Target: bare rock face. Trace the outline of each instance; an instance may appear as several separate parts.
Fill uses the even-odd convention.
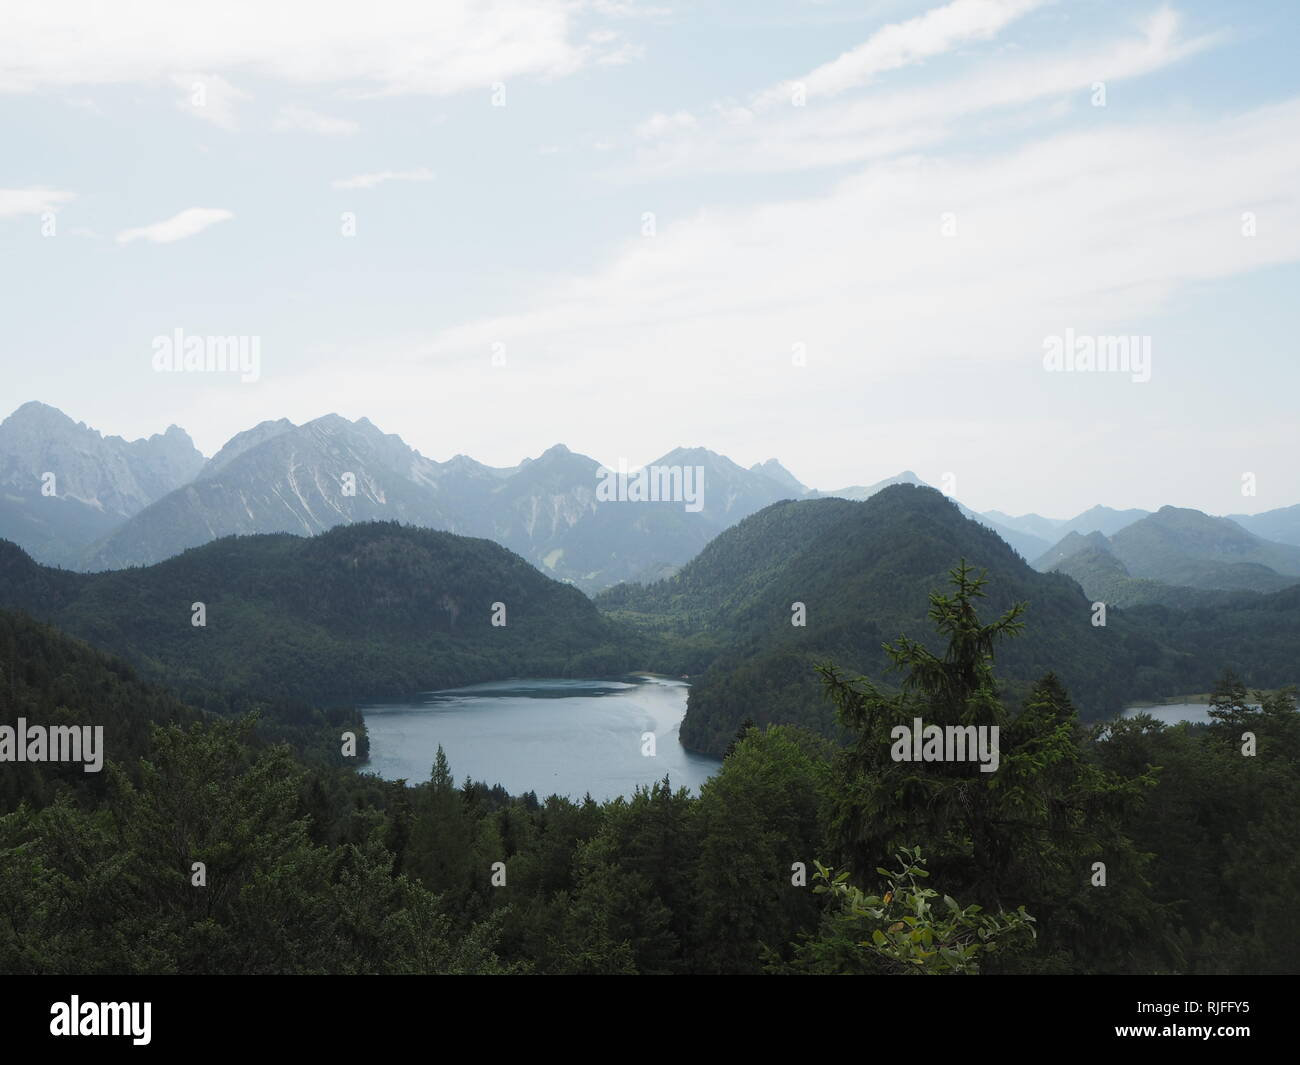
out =
[[[0,537],[13,540],[44,562],[71,564],[89,543],[108,533],[154,501],[190,481],[202,467],[204,458],[186,432],[173,425],[161,434],[129,442],[115,436],[107,437],[44,403],[30,402],[20,407],[0,424]]]
[[[434,529],[453,530],[456,520],[436,489],[437,467],[394,436],[385,435],[365,419],[353,422],[334,414],[297,426],[285,421],[265,422],[235,437],[206,465],[196,479],[152,503],[90,550],[83,561],[87,569],[108,569],[151,564],[225,535],[285,532],[310,536],[340,525],[379,520],[393,520]]]
[[[333,413],[298,427],[285,420],[264,422],[232,438],[192,480],[145,507],[86,551],[78,563],[84,568],[101,569],[152,564],[225,535],[287,532],[309,536],[339,525],[385,519],[494,540],[521,555],[548,575],[594,592],[621,581],[667,572],[691,559],[719,532],[770,503],[807,491],[772,463],[759,470],[745,470],[728,459],[701,448],[675,450],[650,465],[668,471],[664,484],[676,484],[685,471],[699,498],[602,499],[601,487],[611,474],[597,461],[558,445],[511,468],[492,468],[460,454],[445,462],[432,461],[363,418],[354,422]]]

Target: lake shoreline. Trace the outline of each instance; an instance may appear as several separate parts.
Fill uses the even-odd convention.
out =
[[[689,683],[677,677],[642,672],[595,678],[512,678],[417,694],[401,700],[376,700],[358,704],[369,736],[369,756],[363,770],[386,780],[427,781],[438,745],[443,747],[454,776],[500,785],[511,794],[562,795],[579,802],[587,793],[602,801],[652,785],[667,776],[675,788],[683,785],[696,792],[721,764],[720,760],[680,744],[680,728],[685,715]]]

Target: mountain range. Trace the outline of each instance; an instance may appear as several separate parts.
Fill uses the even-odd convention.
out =
[[[1097,600],[1124,606],[1148,603],[1183,605],[1212,602],[1215,597],[1194,592],[1273,592],[1300,583],[1300,546],[1270,541],[1251,532],[1232,519],[1206,515],[1196,510],[1166,506],[1108,536],[1097,530],[1084,535],[1073,530],[1034,563],[1039,569],[1064,572],[1078,581],[1088,595]]]
[[[165,433],[130,442],[115,436],[106,437],[54,408],[35,402],[23,405],[0,424],[0,538],[12,540],[52,564],[77,565],[88,547],[153,502],[194,479],[204,465],[204,458],[184,431],[173,425]]]
[[[1118,510],[1098,504],[1070,519],[1060,519],[1046,518],[1036,514],[1030,514],[1012,517],[995,510],[986,512],[984,516],[1014,530],[1035,536],[1049,543],[1057,541],[1073,532],[1087,534],[1095,531],[1110,535],[1147,516],[1150,512],[1139,509]]]
[[[206,461],[183,430],[175,426],[144,441],[105,437],[44,403],[26,403],[0,424],[0,538],[12,540],[41,562],[86,572],[149,565],[225,536],[264,533],[315,534],[346,523],[392,521],[494,540],[525,558],[543,572],[592,594],[624,581],[647,582],[674,574],[720,533],[777,501],[836,498],[862,502],[894,484],[924,485],[911,470],[872,484],[825,491],[810,489],[774,458],[747,468],[703,447],[674,449],[649,466],[702,470],[703,491],[697,508],[680,501],[644,501],[633,507],[600,499],[603,465],[560,444],[513,467],[490,467],[462,454],[443,462],[431,460],[363,418],[352,421],[333,413],[297,426],[286,419],[266,421],[236,435]],[[1096,506],[1071,519],[972,511],[956,502],[961,513],[994,532],[1024,558],[1045,569],[1062,563],[1081,546],[1071,536],[1119,535],[1149,518],[1149,512]],[[1276,565],[1286,556],[1265,552],[1249,559],[1194,558],[1191,566],[1158,567],[1160,576],[1146,574],[1147,561],[1128,575],[1197,587],[1269,590],[1285,585],[1291,572]],[[1279,544],[1300,544],[1300,506],[1239,518],[1237,526],[1272,532]],[[1234,580],[1209,576],[1216,563],[1243,563]],[[1165,550],[1159,542],[1131,549],[1139,555]]]

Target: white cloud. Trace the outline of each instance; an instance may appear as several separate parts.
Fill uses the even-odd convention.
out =
[[[280,130],[299,130],[325,136],[349,136],[359,131],[360,125],[355,121],[328,116],[305,108],[293,105],[281,107],[273,128]]]
[[[636,128],[636,137],[646,140],[654,140],[672,132],[695,129],[699,124],[695,116],[689,112],[682,110],[671,114],[657,113]]]
[[[198,234],[214,224],[234,217],[233,212],[223,209],[201,208],[189,208],[164,221],[141,227],[124,230],[116,235],[117,242],[125,244],[141,239],[154,243],[169,243]]]
[[[426,168],[407,171],[384,171],[360,174],[349,178],[332,181],[332,187],[339,190],[368,190],[388,181],[400,181],[421,182],[433,180],[434,174]]]
[[[801,76],[789,79],[755,94],[749,104],[719,103],[713,107],[714,116],[730,127],[750,125],[759,114],[799,100],[799,106],[831,99],[849,90],[870,84],[879,73],[897,69],[946,53],[964,43],[992,38],[1004,27],[1047,2],[1043,0],[955,0],[909,20],[883,26],[857,47]],[[637,128],[638,138],[651,139],[699,127],[700,123],[688,112],[680,111],[671,116],[656,114]]]
[[[76,197],[72,192],[42,187],[11,189],[0,188],[0,218],[30,214],[39,214],[57,210],[61,205]]]
[[[92,99],[84,97],[69,98],[66,102],[70,107],[101,118],[105,113],[104,109],[100,106],[98,102]]]
[[[954,0],[907,21],[884,26],[860,45],[801,77],[785,82],[759,95],[756,103],[759,107],[788,102],[796,85],[802,87],[810,98],[828,98],[870,83],[877,74],[907,66],[946,52],[963,43],[990,38],[1007,25],[1043,4],[1046,0]]]
[[[631,0],[591,0],[591,8],[598,12],[616,17],[662,19],[672,14],[672,8],[654,6],[638,3]]]
[[[1040,374],[1043,337],[1070,327],[1081,333],[1121,332],[1136,318],[1160,313],[1184,286],[1300,259],[1300,103],[1299,99],[1241,115],[1182,126],[1108,124],[990,156],[885,160],[872,166],[823,195],[738,209],[708,210],[675,222],[660,220],[658,237],[632,238],[604,270],[540,286],[528,311],[465,323],[434,338],[439,351],[476,353],[499,341],[565,381],[598,380],[608,394],[633,387],[648,365],[700,425],[720,394],[756,424],[787,418],[798,381],[833,383],[837,396],[864,396],[880,381],[930,374],[952,365],[1015,366]],[[806,344],[811,365],[834,373],[790,377],[792,344]],[[1156,340],[1156,376],[1173,371],[1178,356]],[[1242,237],[1242,214],[1257,213],[1259,236]],[[942,236],[941,221],[948,212],[956,219],[956,237]]]
[[[746,463],[772,455],[823,488],[871,481],[910,467],[934,483],[947,471],[960,471],[959,497],[972,504],[1075,513],[1100,498],[1119,506],[1205,501],[1204,470],[1186,456],[1216,453],[1203,439],[1206,381],[1272,380],[1254,361],[1251,326],[1221,352],[1179,333],[1189,305],[1206,305],[1217,281],[1300,259],[1300,104],[1300,99],[1209,121],[1119,123],[1115,114],[1075,132],[989,154],[881,160],[819,195],[660,220],[658,237],[640,238],[630,217],[627,241],[604,267],[572,276],[543,275],[518,312],[473,318],[409,345],[407,357],[381,353],[357,379],[355,357],[312,372],[317,388],[346,391],[355,409],[402,432],[430,455],[453,446],[487,462],[517,461],[517,450],[561,439],[579,451],[642,463],[679,444],[703,443]],[[1083,335],[1153,333],[1152,381],[1134,385],[1126,376],[1046,374],[1042,365],[1044,339],[1070,328]],[[436,432],[428,432],[427,379],[438,378]],[[1257,214],[1258,236],[1242,236],[1242,213]],[[493,370],[489,356],[502,343],[509,366]],[[944,212],[956,215],[956,237],[940,233]],[[805,345],[807,366],[791,365],[795,344]],[[1225,463],[1241,463],[1251,449],[1239,447]],[[483,417],[484,394],[492,395],[492,416]],[[1255,440],[1275,431],[1261,421]],[[286,402],[298,383],[285,381]]]
[[[562,76],[601,55],[601,45],[572,40],[577,6],[569,0],[444,0],[414,4],[403,0],[370,0],[364,5],[314,0],[280,0],[271,11],[263,0],[225,0],[218,4],[184,4],[169,0],[138,0],[127,7],[88,0],[9,0],[0,7],[0,92],[23,92],[70,85],[157,84],[196,70],[254,76],[300,85],[337,85],[361,94],[454,93],[521,76]]]
[[[595,47],[597,64],[604,66],[621,66],[643,58],[645,53],[644,47],[638,44],[622,40],[621,34],[613,30],[601,29],[589,33],[587,38]]]
[[[1087,49],[1061,47],[1053,54],[985,65],[973,74],[912,89],[862,95],[814,106],[762,110],[732,106],[716,108],[711,121],[696,123],[656,116],[637,129],[642,144],[628,173],[639,177],[684,171],[717,172],[795,171],[896,156],[940,143],[968,129],[972,119],[1013,114],[1015,110],[1060,100],[1075,92],[1083,104],[1095,82],[1116,82],[1161,70],[1209,47],[1217,39],[1209,34],[1187,40],[1179,35],[1179,16],[1163,8],[1147,20],[1140,34]]]
[[[213,73],[181,73],[172,75],[171,83],[182,90],[183,96],[176,104],[179,109],[228,131],[234,131],[238,125],[235,112],[236,102],[252,100],[252,95],[230,84],[225,78]]]

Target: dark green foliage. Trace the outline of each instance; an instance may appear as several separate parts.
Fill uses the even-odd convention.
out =
[[[1084,546],[1051,565],[1052,571],[1066,574],[1078,582],[1090,599],[1106,603],[1110,607],[1124,608],[1154,604],[1184,609],[1200,606],[1216,607],[1236,604],[1246,600],[1255,593],[1203,589],[1171,584],[1150,578],[1136,578],[1131,576],[1126,566],[1111,551],[1100,533],[1093,533],[1089,539],[1071,533],[1077,543]]]
[[[286,686],[276,703],[190,683],[203,705],[190,706],[136,675],[172,676],[160,655],[129,666],[28,618],[0,612],[0,710],[4,718],[105,725],[110,765],[101,775],[66,766],[0,763],[0,973],[325,972],[747,973],[764,971],[893,973],[921,962],[922,970],[1041,973],[1290,971],[1300,950],[1294,898],[1300,893],[1300,720],[1293,691],[1250,695],[1245,682],[1227,676],[1215,696],[1211,726],[1166,728],[1145,717],[1085,730],[1066,686],[1051,669],[1007,695],[992,670],[1043,623],[1032,600],[1027,611],[961,566],[954,593],[929,596],[930,639],[898,638],[873,661],[898,667],[889,687],[828,666],[822,672],[845,744],[839,748],[808,729],[770,723],[731,729],[727,759],[696,799],[666,780],[610,802],[510,794],[487,781],[455,784],[454,767],[440,750],[426,782],[384,781],[335,764],[324,744],[351,712],[332,721]],[[928,723],[998,724],[1000,770],[983,775],[971,764],[894,762],[890,756],[890,726],[920,716]],[[35,581],[56,611],[82,602],[86,577],[33,568],[16,559],[9,589]],[[362,598],[344,618],[306,592],[295,612],[366,640]],[[897,894],[930,900],[930,942],[898,926]],[[927,896],[918,859],[877,899],[880,867],[919,847],[939,894]],[[421,594],[387,575],[370,589],[415,619]],[[815,647],[786,647],[790,683],[817,683]],[[357,533],[399,570],[407,557],[403,532]],[[820,861],[852,875],[828,894],[813,893]],[[1009,949],[966,956],[980,929],[995,931]],[[252,544],[291,566],[279,536]],[[1020,936],[1019,907],[1034,918],[1032,942]],[[1094,862],[1106,862],[1107,886],[1091,885]],[[206,863],[206,885],[195,886],[193,862]],[[835,646],[856,646],[847,626]],[[906,608],[921,619],[926,596]],[[256,604],[255,581],[239,593]],[[256,660],[256,646],[229,644]],[[304,740],[291,750],[275,734]],[[256,723],[249,712],[276,708]]]
[[[1001,612],[1018,600],[1031,603],[1036,625],[1003,652],[999,663],[1010,695],[1022,699],[1037,678],[1054,671],[1074,695],[1084,720],[1099,720],[1135,699],[1177,693],[1186,659],[1115,610],[1104,627],[1092,626],[1091,602],[1068,576],[1035,572],[992,531],[963,517],[958,508],[934,489],[904,484],[887,487],[863,503],[835,499],[775,504],[726,531],[676,576],[649,586],[617,587],[596,600],[611,616],[665,640],[656,669],[695,675],[682,736],[688,747],[721,755],[746,716],[760,724],[793,723],[838,738],[834,709],[815,683],[814,664],[830,658],[849,671],[880,675],[890,662],[881,644],[901,632],[923,631],[927,593],[942,582],[954,559],[964,557],[990,574],[990,607]],[[791,625],[793,603],[805,604],[806,626]]]
[[[147,748],[152,724],[193,722],[200,716],[169,693],[140,682],[133,667],[22,615],[0,610],[0,726],[15,726],[20,717],[32,725],[102,726],[106,758],[125,766],[133,764]],[[107,794],[107,772],[86,773],[81,763],[0,762],[0,814],[13,810],[21,800],[42,807],[62,788],[83,803],[99,802]]]
[[[697,971],[724,973],[760,972],[762,955],[755,952],[756,943],[777,954],[785,952],[801,930],[811,927],[818,919],[819,905],[807,886],[793,883],[796,862],[811,871],[814,855],[825,853],[832,750],[823,740],[793,727],[773,726],[764,733],[751,729],[725,762],[724,770],[705,784],[697,806],[699,853],[692,912],[698,953]]]
[[[36,812],[26,805],[0,819],[0,888],[9,916],[0,926],[0,970],[9,973],[201,973],[502,972],[492,949],[495,921],[475,926],[462,938],[429,890],[391,871],[392,857],[378,841],[383,817],[376,815],[362,841],[328,848],[311,841],[308,821],[294,814],[300,773],[284,746],[253,752],[248,745],[252,722],[157,727],[148,756],[140,761],[138,786],[116,771],[105,804],[84,812],[65,799]],[[202,885],[194,863],[204,863]]]
[[[871,895],[851,883],[847,872],[837,873],[817,863],[814,892],[831,897],[818,932],[800,944],[788,969],[794,972],[831,975],[977,975],[993,953],[1022,948],[1034,934],[1035,918],[1022,908],[986,914],[978,904],[962,905],[930,883],[926,863],[918,847],[900,851],[896,872],[877,867],[876,873],[886,879],[881,895]],[[773,958],[768,967],[780,972],[785,966]]]
[[[341,526],[313,538],[276,535],[224,538],[151,567],[80,575],[38,566],[10,544],[0,543],[0,607],[17,607],[133,661],[146,677],[163,680],[190,695],[218,686],[228,695],[246,695],[273,705],[282,720],[289,702],[332,703],[448,687],[514,675],[599,675],[635,666],[613,630],[580,591],[546,578],[523,559],[492,542],[387,523]],[[206,627],[191,625],[191,604],[205,603]],[[506,625],[492,625],[493,603],[504,603]]]
[[[1219,671],[1227,666],[1253,687],[1274,688],[1300,682],[1300,585],[1267,595],[1238,594],[1211,605],[1197,605],[1181,610],[1149,604],[1124,612],[1155,641],[1178,649],[1175,683],[1160,685],[1169,694],[1209,691]]]
[[[832,667],[821,670],[828,690],[854,740],[839,758],[835,790],[835,822],[842,864],[865,884],[881,858],[924,838],[932,869],[949,893],[992,910],[1027,905],[1042,926],[1035,953],[1058,967],[1068,959],[1088,958],[1099,969],[1160,962],[1161,955],[1130,954],[1132,944],[1152,941],[1131,927],[1136,919],[1149,931],[1162,925],[1159,907],[1148,907],[1143,857],[1129,842],[1123,827],[1139,814],[1143,793],[1156,784],[1153,776],[1141,772],[1125,777],[1105,772],[1089,762],[1073,705],[1054,675],[1048,674],[1031,692],[1022,711],[1014,717],[1000,699],[992,668],[995,648],[1023,631],[1024,604],[1014,604],[997,620],[983,625],[976,610],[986,583],[963,562],[951,575],[952,595],[931,594],[930,619],[947,646],[941,656],[905,636],[887,648],[894,669],[901,674],[900,691],[889,694],[868,681],[850,682]],[[997,771],[985,772],[977,761],[913,761],[895,759],[896,726],[912,728],[918,718],[926,727],[970,726],[999,729]],[[1103,895],[1089,894],[1089,874],[1093,861],[1104,861],[1114,879]]]
[[[1216,687],[1209,726],[1166,726],[1145,715],[1108,725],[1096,752],[1102,765],[1127,775],[1149,766],[1158,767],[1160,784],[1146,799],[1142,815],[1129,828],[1137,846],[1155,855],[1149,870],[1155,897],[1166,901],[1176,915],[1181,970],[1192,973],[1295,972],[1300,951],[1300,921],[1295,912],[1295,899],[1300,896],[1300,821],[1294,815],[1300,801],[1300,721],[1294,689],[1250,695],[1237,677],[1227,673]],[[1255,736],[1255,753],[1247,756],[1246,732]]]
[[[437,758],[428,781],[412,787],[322,765],[304,768],[283,745],[269,745],[255,736],[253,720],[204,720],[162,691],[123,677],[130,669],[35,622],[0,615],[22,669],[9,673],[18,704],[39,714],[74,676],[79,683],[69,696],[74,720],[114,722],[126,699],[143,712],[132,744],[111,749],[112,766],[89,785],[57,776],[14,775],[12,763],[0,766],[21,804],[0,818],[0,894],[9,917],[0,923],[0,972],[213,972],[685,972],[716,971],[723,956],[745,971],[758,970],[761,928],[778,948],[817,919],[810,892],[789,886],[789,856],[813,853],[820,841],[827,752],[822,742],[789,729],[750,733],[702,800],[664,782],[607,804],[510,796],[483,783],[457,787],[445,756]],[[739,901],[728,898],[741,856],[754,876]],[[492,865],[501,862],[508,873],[504,886],[491,885]],[[206,863],[206,885],[193,884],[193,862]],[[43,667],[61,659],[63,674]]]

